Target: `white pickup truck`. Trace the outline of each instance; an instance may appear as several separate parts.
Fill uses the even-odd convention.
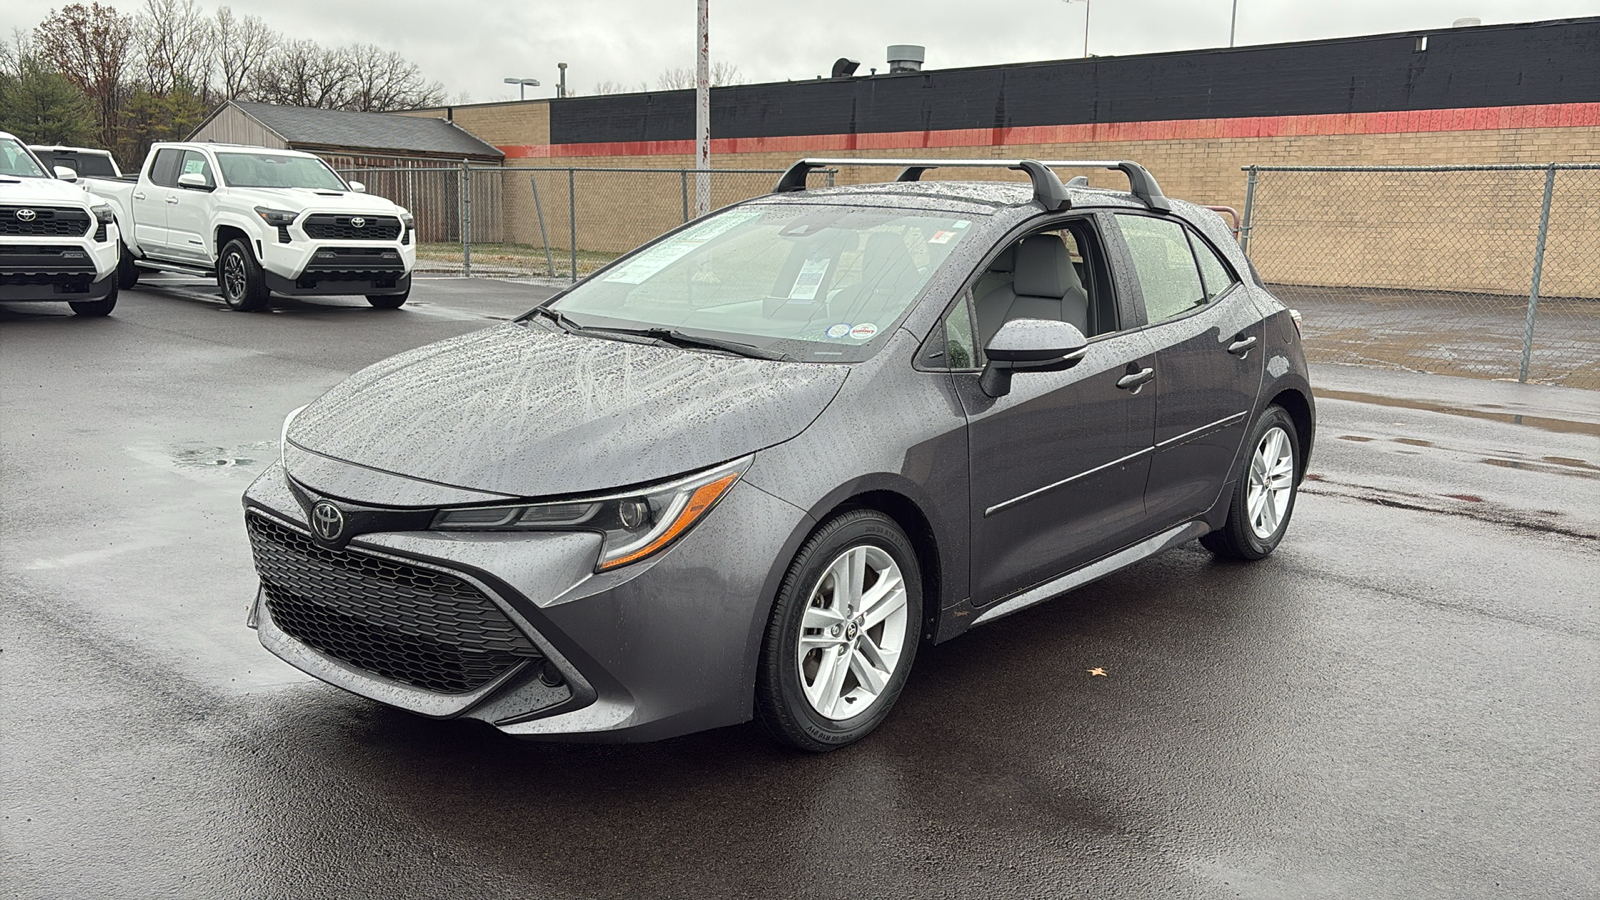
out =
[[[56,168],[54,175],[12,134],[0,132],[0,301],[66,301],[78,316],[103,316],[111,313],[117,302],[120,237],[111,206],[70,183],[78,176],[68,168]]]
[[[215,277],[226,305],[241,311],[266,308],[271,292],[291,296],[328,295],[363,295],[374,308],[397,309],[407,300],[415,258],[415,223],[408,211],[381,197],[367,195],[359,182],[347,183],[320,158],[304,152],[207,143],[162,143],[154,145],[138,175],[120,179],[82,178],[80,184],[112,205],[125,247],[120,283],[124,288],[136,283],[141,268]]]

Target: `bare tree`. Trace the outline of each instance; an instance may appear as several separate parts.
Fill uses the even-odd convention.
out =
[[[62,74],[89,98],[94,105],[102,147],[117,147],[121,99],[125,92],[124,77],[134,54],[135,23],[132,17],[119,14],[114,8],[95,2],[88,6],[74,3],[52,11],[34,30],[34,44],[39,57],[52,69]]]
[[[214,24],[216,61],[221,79],[221,99],[229,100],[245,96],[257,69],[281,42],[281,37],[257,17],[248,15],[238,18],[229,7],[224,6],[217,11]]]
[[[625,85],[619,82],[608,80],[596,84],[592,92],[595,95],[607,95],[648,91],[649,87],[647,82],[641,82],[636,86]],[[577,96],[569,88],[568,96]]]
[[[355,45],[345,49],[352,76],[349,98],[343,106],[351,110],[381,112],[443,105],[446,95],[442,84],[425,80],[419,68],[395,51],[386,51],[374,45]]]
[[[686,67],[670,67],[657,77],[657,90],[675,90],[696,88],[696,70]],[[746,79],[737,65],[723,61],[713,61],[710,73],[710,86],[717,87],[742,84],[746,83]]]
[[[272,104],[333,109],[344,107],[349,100],[353,76],[348,54],[345,50],[325,48],[309,39],[282,42],[263,62],[250,81],[250,93],[255,99]]]
[[[137,16],[137,39],[143,70],[143,88],[155,96],[165,96],[177,90],[184,90],[206,99],[210,93],[214,60],[215,29],[211,20],[193,0],[146,0],[145,7]]]

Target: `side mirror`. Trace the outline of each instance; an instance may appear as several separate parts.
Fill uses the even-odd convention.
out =
[[[78,180],[79,176],[75,169],[65,166],[53,166],[53,174],[57,179],[65,181],[74,182]]]
[[[1066,322],[1036,319],[1014,319],[1003,324],[985,348],[987,362],[979,381],[985,395],[997,398],[1010,392],[1012,374],[1016,371],[1061,371],[1076,365],[1089,353],[1088,341],[1076,327]]]
[[[186,173],[179,176],[177,181],[179,186],[187,189],[200,190],[211,190],[205,176],[199,173]]]
[[[348,184],[352,192],[357,193],[366,193],[366,186],[361,181],[349,181]]]

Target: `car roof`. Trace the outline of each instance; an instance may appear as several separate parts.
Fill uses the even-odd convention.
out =
[[[911,182],[872,182],[774,194],[761,198],[763,202],[893,206],[932,211],[942,211],[989,215],[1000,209],[1026,206],[1035,203],[1035,193],[1030,182],[1018,180],[968,181],[940,180],[920,180]],[[1067,189],[1071,207],[1115,207],[1144,208],[1143,204],[1128,192],[1068,185]]]

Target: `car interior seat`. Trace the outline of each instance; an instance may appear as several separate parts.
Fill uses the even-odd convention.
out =
[[[1029,318],[1065,321],[1088,335],[1088,299],[1068,250],[1062,239],[1052,233],[1026,237],[1017,245],[1013,280],[1010,285],[1002,285],[976,300],[976,311],[981,341],[984,346],[1007,320]]]
[[[1012,283],[1015,265],[1016,243],[1006,247],[994,260],[976,282],[973,289],[973,297],[979,300],[998,287]]]

